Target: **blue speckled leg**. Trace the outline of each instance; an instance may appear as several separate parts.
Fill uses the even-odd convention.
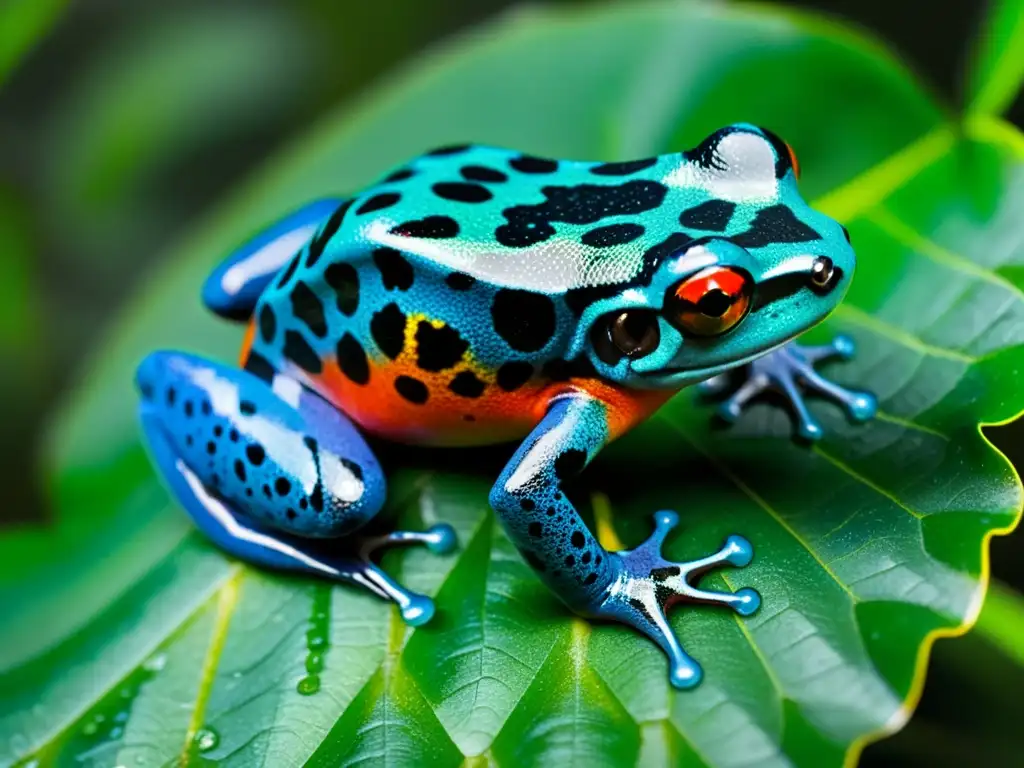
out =
[[[733,424],[754,397],[768,391],[774,391],[786,398],[792,408],[798,437],[810,441],[819,440],[823,434],[823,429],[810,413],[804,400],[803,390],[825,397],[843,406],[852,422],[863,422],[872,418],[877,410],[877,399],[870,393],[846,389],[823,377],[813,368],[817,363],[833,358],[850,359],[855,352],[854,341],[845,335],[839,335],[828,345],[808,347],[792,342],[752,362],[746,369],[746,376],[742,383],[718,408],[719,417]],[[701,384],[702,393],[717,394],[725,388],[726,379],[723,375]]]
[[[277,376],[272,386],[249,373],[178,352],[156,352],[147,357],[138,368],[137,381],[141,394],[140,417],[152,455],[179,501],[204,533],[228,553],[260,565],[302,571],[359,584],[397,603],[406,621],[418,626],[434,614],[431,599],[403,589],[368,559],[372,551],[387,546],[421,542],[435,552],[449,551],[456,544],[453,530],[442,524],[422,533],[400,532],[356,541],[339,556],[336,538],[351,534],[376,514],[385,499],[385,483],[379,464],[353,425],[335,408],[287,377]]]
[[[655,515],[656,530],[644,544],[634,550],[609,553],[596,540],[562,490],[562,483],[578,474],[603,446],[608,437],[604,405],[586,396],[567,395],[555,401],[544,418],[516,452],[490,493],[490,499],[511,539],[549,587],[572,609],[583,615],[617,620],[641,630],[658,643],[669,657],[671,683],[678,688],[691,688],[701,680],[700,667],[685,653],[666,619],[666,609],[677,601],[725,605],[745,616],[756,610],[761,600],[753,589],[743,589],[733,595],[696,589],[692,584],[702,573],[725,565],[744,566],[750,562],[753,550],[744,538],[730,535],[719,552],[696,561],[676,563],[663,558],[660,553],[666,535],[679,521],[674,512],[660,512]]]

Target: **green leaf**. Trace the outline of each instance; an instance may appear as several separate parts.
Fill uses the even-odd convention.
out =
[[[56,21],[67,4],[67,0],[0,0],[0,83],[4,82],[16,65],[38,40],[45,35]]]
[[[1024,409],[1013,371],[1024,365],[1024,257],[1019,209],[1024,192],[1024,138],[991,117],[959,125],[878,44],[817,17],[762,8],[672,3],[566,12],[531,8],[464,37],[412,64],[373,96],[320,125],[176,249],[109,338],[51,434],[53,492],[59,520],[53,531],[13,531],[0,539],[1,668],[0,759],[133,764],[221,760],[229,764],[330,764],[427,754],[443,765],[468,757],[501,765],[540,763],[828,766],[853,762],[864,743],[900,728],[916,704],[932,639],[964,631],[977,617],[987,581],[987,539],[1016,525],[1023,494],[1016,473],[980,434],[978,423],[1007,421]],[[628,628],[573,619],[521,561],[487,507],[487,491],[507,453],[403,452],[394,457],[388,513],[409,527],[450,521],[459,533],[459,550],[443,559],[413,549],[384,563],[413,588],[437,597],[439,615],[424,628],[404,628],[387,605],[353,590],[260,571],[228,560],[204,542],[162,492],[139,447],[131,384],[134,364],[152,347],[183,347],[230,359],[239,345],[239,332],[201,312],[196,296],[205,273],[243,236],[306,199],[357,189],[389,166],[434,145],[473,140],[551,156],[621,159],[685,148],[719,125],[740,119],[767,125],[794,144],[805,170],[802,190],[849,226],[861,263],[847,302],[813,337],[846,331],[860,344],[857,360],[831,369],[841,382],[876,390],[883,412],[870,425],[850,427],[830,405],[813,406],[829,437],[811,451],[791,444],[786,416],[759,405],[730,431],[712,430],[707,411],[687,392],[599,457],[577,495],[605,541],[635,545],[649,533],[654,509],[677,508],[684,523],[668,547],[672,557],[698,557],[737,531],[753,540],[758,558],[745,570],[708,578],[719,588],[753,585],[765,599],[762,611],[747,620],[713,609],[676,610],[672,622],[707,674],[699,689],[684,694],[670,689],[661,651]]]
[[[988,0],[988,9],[973,56],[972,66],[968,73],[967,92],[968,112],[972,114],[1000,115],[1011,105],[1024,83],[1024,4],[1019,0]]]

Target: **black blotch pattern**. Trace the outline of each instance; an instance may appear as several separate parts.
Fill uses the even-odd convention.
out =
[[[214,426],[213,432],[215,436],[219,438],[223,436],[223,426],[219,424]]]
[[[364,202],[356,211],[357,214],[364,214],[388,208],[396,204],[401,198],[400,194],[393,192],[388,192],[375,195]]]
[[[320,358],[301,334],[292,330],[286,332],[283,350],[286,357],[294,362],[305,371],[311,374],[319,374],[322,369],[322,362]]]
[[[582,235],[581,242],[585,245],[600,248],[611,247],[631,242],[642,236],[645,230],[642,225],[630,223],[620,223],[592,229]]]
[[[591,553],[589,552],[585,552],[581,558],[581,562],[584,564],[589,564],[591,560]]]
[[[684,211],[680,215],[679,220],[681,225],[688,228],[717,232],[723,232],[727,227],[736,207],[735,203],[716,199],[707,201]]]
[[[272,383],[276,370],[263,356],[251,350],[244,365],[245,370],[267,383]]]
[[[448,216],[434,215],[418,220],[407,221],[392,228],[389,233],[403,236],[430,239],[446,239],[456,237],[459,233],[459,227],[457,222]]]
[[[353,461],[342,457],[340,460],[343,466],[345,466],[358,480],[363,481],[364,477],[363,471],[361,466]]]
[[[278,495],[283,496],[287,495],[291,490],[291,483],[286,477],[278,477],[275,481],[274,488]]]
[[[324,224],[310,242],[306,259],[306,266],[311,267],[319,260],[328,242],[339,229],[345,215],[353,201],[349,199],[341,203]]]
[[[213,455],[216,453],[216,444],[212,441],[208,441],[206,445],[206,450],[208,454]]]
[[[598,165],[590,169],[590,172],[597,175],[614,176],[623,176],[632,174],[644,169],[651,167],[657,163],[658,159],[656,156],[652,158],[642,159],[632,161],[618,162],[611,162]]]
[[[592,572],[584,579],[583,584],[588,586],[592,584],[596,581],[597,577],[596,572]]]
[[[315,336],[322,338],[328,334],[323,305],[319,298],[305,282],[299,281],[291,291],[290,296],[293,314],[295,318],[306,325]]]
[[[662,183],[646,180],[636,180],[613,186],[583,184],[575,186],[547,186],[540,189],[546,198],[545,202],[533,205],[520,205],[504,209],[503,214],[508,223],[500,225],[494,232],[499,243],[510,248],[526,247],[545,241],[557,232],[551,222],[564,222],[574,224],[591,224],[608,217],[638,214],[656,208],[663,202],[667,189]]]
[[[486,384],[482,381],[471,371],[462,371],[453,378],[449,385],[449,390],[460,396],[470,398],[477,398],[481,396],[485,390]]]
[[[404,331],[406,323],[406,316],[399,308],[397,304],[392,302],[384,307],[373,315],[370,325],[371,336],[381,352],[391,359],[397,358],[404,346]]]
[[[552,338],[556,329],[556,314],[554,305],[551,299],[544,295],[516,289],[501,289],[496,294],[490,311],[495,330],[513,350],[524,352],[534,352],[543,348]]]
[[[496,380],[499,387],[504,390],[510,392],[519,388],[525,384],[532,376],[534,372],[534,368],[530,363],[519,361],[509,361],[500,366],[496,375]]]
[[[392,248],[382,247],[374,250],[372,256],[374,262],[381,274],[384,287],[388,290],[396,289],[406,291],[412,286],[414,279],[414,269],[398,250]]]
[[[415,335],[417,350],[417,366],[424,370],[436,372],[450,368],[458,363],[469,346],[468,342],[453,328],[447,325],[437,328],[427,321],[419,321]]]
[[[427,386],[421,381],[415,378],[404,375],[400,375],[395,379],[394,386],[399,395],[408,401],[415,404],[422,404],[427,401],[429,394]]]
[[[201,410],[204,416],[208,416],[212,414],[212,405],[208,399],[204,399],[201,404]]]
[[[287,508],[285,513],[288,520],[293,520],[297,518],[297,512],[291,508]]]
[[[265,304],[260,311],[258,320],[261,335],[265,342],[272,343],[276,330],[276,317],[271,307]]]
[[[785,243],[806,242],[822,239],[819,233],[796,218],[791,209],[784,205],[780,204],[759,210],[748,230],[731,238],[734,243],[745,248],[754,248],[766,246],[775,243]]]
[[[236,429],[232,428],[229,432],[229,440],[232,442],[238,442],[240,435]]]
[[[370,375],[368,360],[364,349],[357,339],[350,333],[346,332],[337,344],[336,353],[339,369],[347,378],[357,384],[364,385],[369,381]]]
[[[585,538],[582,532],[576,529],[571,536],[571,543],[575,548],[580,549],[584,547],[585,543]]]
[[[301,250],[290,261],[281,274],[281,276],[278,282],[278,287],[283,288],[288,283],[295,273],[299,264],[301,256]]]
[[[183,408],[185,416],[191,418],[194,413],[194,408],[193,404],[189,399],[184,402]]]
[[[257,467],[262,465],[266,456],[265,451],[261,445],[254,443],[247,446],[245,451],[247,459],[252,465]]]
[[[553,381],[564,381],[574,378],[597,378],[597,373],[592,363],[588,357],[579,357],[572,360],[566,360],[562,358],[551,359],[544,364],[542,369],[544,376]]]
[[[239,410],[242,415],[250,416],[256,414],[256,406],[252,401],[246,400],[241,400],[239,403]]]
[[[581,472],[585,465],[587,456],[586,451],[580,449],[570,448],[558,456],[554,463],[554,472],[559,481],[563,482],[573,477]]]
[[[397,182],[406,180],[410,178],[415,174],[411,169],[400,169],[387,176],[383,181],[388,183],[393,182]]]
[[[613,296],[620,292],[624,286],[620,283],[589,286],[569,289],[564,295],[565,303],[573,314],[579,318],[588,306],[598,300]]]
[[[336,294],[336,303],[339,311],[350,318],[357,311],[359,300],[359,279],[357,269],[352,265],[345,262],[337,262],[329,265],[324,273],[324,279]]]
[[[267,499],[272,499],[273,495],[269,485],[263,483],[262,490]]]
[[[446,200],[468,203],[480,203],[492,199],[492,193],[480,184],[464,182],[440,182],[433,185],[432,190],[439,197]]]
[[[451,289],[461,291],[469,290],[476,282],[476,278],[464,273],[455,272],[445,276],[445,282]]]
[[[513,169],[522,173],[533,174],[547,174],[552,173],[558,169],[558,161],[526,155],[522,155],[509,161],[509,164]]]
[[[429,156],[445,156],[463,153],[469,149],[471,145],[467,144],[456,145],[446,146],[434,149],[426,153]]]
[[[241,482],[245,482],[247,478],[247,474],[244,462],[240,459],[236,459],[234,462],[234,471],[237,477]]]
[[[706,169],[725,170],[726,166],[723,160],[717,153],[717,148],[722,139],[737,129],[730,127],[726,127],[715,132],[707,137],[696,147],[683,153],[684,159]]]
[[[475,165],[467,165],[460,169],[461,174],[466,180],[489,183],[499,183],[507,181],[508,175],[498,170],[485,166]]]
[[[543,527],[541,523],[536,521],[530,523],[528,527],[528,532],[530,536],[535,537],[539,537],[543,535]]]
[[[166,392],[166,401],[168,406],[173,407],[175,403],[177,394],[174,387],[169,387]]]
[[[523,510],[528,512],[533,511],[536,507],[536,503],[532,499],[528,498],[524,498],[520,501],[520,505]]]

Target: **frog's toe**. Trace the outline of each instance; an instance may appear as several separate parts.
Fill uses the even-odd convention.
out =
[[[760,596],[752,588],[744,588],[734,593],[718,592],[699,589],[692,584],[705,573],[724,566],[742,567],[749,564],[753,557],[753,550],[747,539],[737,535],[730,535],[718,552],[695,561],[675,562],[664,559],[661,552],[666,536],[678,523],[678,516],[673,512],[662,511],[655,514],[655,531],[646,542],[634,550],[616,553],[620,575],[614,580],[597,614],[633,625],[652,638],[665,652],[669,659],[671,684],[678,688],[692,688],[700,682],[702,675],[700,667],[684,650],[667,620],[666,609],[677,602],[728,606],[744,617],[751,614],[760,606]]]

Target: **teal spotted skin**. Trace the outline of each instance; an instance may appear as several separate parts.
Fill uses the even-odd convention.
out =
[[[450,527],[369,537],[361,532],[385,501],[385,479],[361,433],[408,443],[443,446],[518,441],[518,448],[492,489],[490,501],[512,540],[538,575],[570,608],[582,615],[620,620],[647,634],[666,651],[671,682],[682,689],[699,683],[700,667],[682,649],[664,615],[678,601],[725,605],[748,616],[761,602],[753,588],[727,594],[701,590],[695,583],[709,569],[749,564],[754,550],[740,535],[729,536],[720,551],[693,562],[668,562],[659,551],[677,516],[658,511],[653,537],[634,551],[609,553],[593,536],[562,489],[608,443],[645,419],[679,389],[694,383],[725,396],[718,413],[731,422],[757,394],[775,390],[790,406],[798,439],[815,440],[822,432],[803,402],[805,388],[841,404],[852,420],[863,421],[875,413],[873,396],[835,386],[813,368],[818,361],[854,353],[848,338],[823,347],[801,347],[789,341],[827,316],[844,296],[854,271],[854,253],[843,226],[805,204],[798,191],[793,151],[766,129],[740,123],[717,131],[692,150],[642,160],[606,163],[543,159],[500,148],[469,146],[438,149],[396,169],[355,197],[312,203],[251,240],[214,271],[203,288],[204,303],[223,317],[250,323],[241,370],[178,352],[154,352],[139,367],[140,417],[154,460],[197,526],[228,552],[256,563],[355,582],[397,602],[410,624],[429,620],[434,605],[390,580],[368,557],[376,547],[419,542],[440,553],[456,545]]]

